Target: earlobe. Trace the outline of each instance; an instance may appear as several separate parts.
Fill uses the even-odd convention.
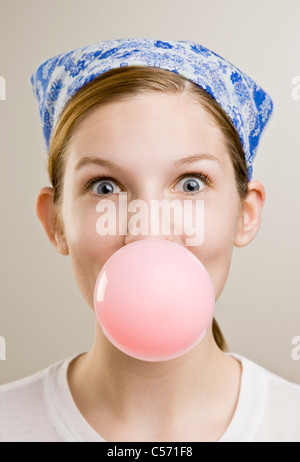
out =
[[[261,221],[262,213],[263,206],[265,201],[265,191],[264,187],[262,183],[258,181],[253,181],[248,184],[248,194],[242,203],[240,216],[234,243],[235,247],[243,247],[249,244],[253,240],[257,233],[259,229]]]
[[[69,252],[66,240],[63,231],[59,225],[58,227],[57,211],[53,202],[54,194],[54,189],[49,187],[43,187],[39,192],[36,199],[36,203],[35,207],[37,216],[42,224],[49,239],[52,244],[60,254],[68,256]]]

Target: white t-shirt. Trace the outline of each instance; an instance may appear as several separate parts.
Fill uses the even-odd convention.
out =
[[[77,356],[60,361],[33,375],[11,383],[0,386],[0,442],[102,442],[106,441],[89,425],[76,406],[69,388],[67,377],[68,364]],[[242,375],[240,391],[237,407],[231,422],[219,442],[300,442],[300,386],[289,382],[273,374],[257,364],[241,356],[229,353],[242,363]]]

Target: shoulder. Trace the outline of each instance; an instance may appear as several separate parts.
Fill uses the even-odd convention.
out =
[[[12,409],[22,404],[28,403],[29,398],[37,397],[37,393],[39,394],[43,387],[43,382],[49,368],[47,368],[32,375],[0,386],[0,419],[4,414],[7,409]],[[23,402],[25,397],[25,403]]]
[[[278,422],[281,421],[287,421],[287,416],[290,424],[294,419],[294,423],[298,430],[299,443],[300,441],[300,385],[289,381],[267,370],[265,370],[266,379],[268,384],[268,408],[273,419],[276,418]]]
[[[273,405],[277,405],[281,408],[289,406],[292,404],[294,406],[296,405],[300,407],[300,384],[295,383],[291,382],[280,376],[272,372],[255,362],[248,360],[244,360],[250,363],[255,375],[257,378],[261,377],[266,384],[267,388],[267,393],[268,397],[272,400]]]
[[[49,433],[49,424],[51,421],[48,402],[49,401],[48,382],[48,378],[50,374],[57,370],[58,367],[68,360],[64,360],[53,364],[48,367],[29,376],[4,385],[0,385],[0,441],[10,442],[37,441],[41,438],[47,440]]]
[[[255,390],[255,398],[253,395],[253,402],[256,398],[257,405],[257,411],[260,415],[260,429],[257,435],[258,440],[264,441],[289,442],[300,442],[300,385],[289,381],[277,375],[258,364],[246,358],[240,357],[243,366],[247,374],[251,378],[252,389]]]

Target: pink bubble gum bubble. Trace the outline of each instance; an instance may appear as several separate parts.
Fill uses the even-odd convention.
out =
[[[110,257],[101,269],[95,286],[94,297],[94,306],[97,319],[105,335],[113,345],[126,354],[140,360],[157,362],[172,359],[180,356],[195,346],[204,336],[213,319],[215,304],[215,296],[212,282],[206,269],[196,256],[186,248],[173,242],[156,238],[150,238],[136,241],[121,248]]]

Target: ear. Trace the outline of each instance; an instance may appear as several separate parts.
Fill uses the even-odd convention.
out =
[[[265,201],[265,191],[264,187],[262,183],[258,181],[252,181],[248,183],[248,194],[246,198],[242,202],[240,214],[238,227],[234,243],[234,245],[238,247],[242,247],[247,245],[253,240],[259,229],[261,221],[262,213],[263,206]]]
[[[45,230],[47,235],[49,239],[52,244],[60,254],[64,255],[68,255],[69,251],[63,229],[62,225],[59,224],[58,215],[58,211],[57,206],[55,206],[53,202],[54,194],[54,189],[49,187],[43,187],[39,192],[36,201],[36,213]]]

